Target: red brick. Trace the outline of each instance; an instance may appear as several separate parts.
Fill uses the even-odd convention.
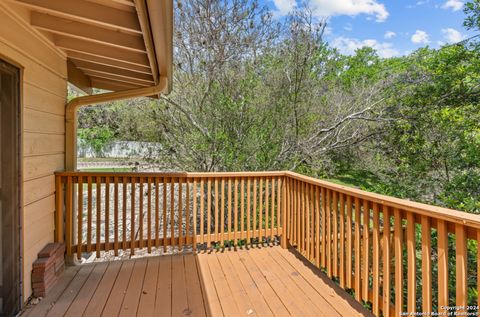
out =
[[[56,272],[53,266],[52,268],[45,272],[32,272],[32,282],[40,282],[46,279],[50,278],[55,275],[56,275]]]
[[[38,257],[41,258],[45,258],[50,257],[53,255],[54,255],[58,248],[58,244],[54,243],[49,243],[38,253]]]
[[[54,258],[50,258],[52,257],[48,258],[40,258],[36,260],[33,264],[33,270],[36,271],[45,271],[47,270],[55,264]]]

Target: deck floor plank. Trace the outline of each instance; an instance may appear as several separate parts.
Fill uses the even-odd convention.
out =
[[[74,317],[82,315],[96,290],[98,285],[108,266],[108,263],[99,263],[95,265],[91,273],[65,314],[66,317]]]
[[[185,274],[184,255],[174,256],[172,258],[172,309],[172,316],[190,316],[190,311],[188,305],[187,296]]]
[[[139,304],[140,296],[145,278],[145,274],[147,266],[147,259],[143,258],[138,260],[134,262],[134,267],[132,273],[122,305],[119,316],[125,316],[123,317],[131,316],[135,316],[137,313],[137,309]]]
[[[308,316],[315,317],[319,315],[313,311],[305,304],[307,303],[302,296],[303,292],[297,293],[288,277],[286,278],[276,272],[276,268],[263,257],[265,249],[260,250],[255,248],[253,248],[247,253],[256,264],[260,270],[264,275],[269,283],[275,291],[277,295],[287,307],[292,315],[297,316]]]
[[[157,283],[157,289],[155,305],[155,316],[171,316],[172,292],[172,286],[171,282],[172,278],[172,272],[171,261],[172,257],[168,256],[164,257],[160,257],[159,262],[159,269]]]
[[[339,295],[339,291],[332,285],[332,281],[326,281],[327,277],[321,278],[317,275],[322,273],[309,267],[295,256],[292,252],[276,249],[275,250],[279,256],[283,256],[297,272],[304,276],[311,286],[315,288],[319,294],[321,294],[329,303],[333,307],[343,316],[348,316],[352,315],[361,316],[373,316],[371,313],[359,307],[360,303],[354,301],[353,298],[347,299],[349,295],[345,293]]]
[[[305,279],[302,274],[300,274],[292,267],[289,264],[282,256],[277,256],[278,253],[271,248],[266,248],[271,258],[276,262],[276,266],[274,263],[273,265],[283,272],[284,275],[289,277],[305,295],[305,298],[315,306],[317,311],[322,313],[325,316],[341,316]]]
[[[56,302],[52,308],[47,314],[48,317],[64,316],[66,312],[91,273],[94,267],[93,265],[87,265],[82,267],[75,277]]]
[[[248,273],[250,277],[254,282],[256,287],[262,295],[264,299],[268,304],[271,310],[275,316],[291,316],[290,312],[280,299],[276,294],[274,290],[268,282],[265,277],[255,264],[252,262],[248,256],[248,251],[241,251],[239,252],[232,252],[231,256],[234,261],[238,261],[243,264],[244,268]]]
[[[260,248],[242,249],[193,253],[183,253],[179,255],[147,257],[122,261],[100,262],[72,267],[68,267],[51,293],[36,306],[25,311],[22,317],[67,316],[150,316],[259,316],[263,317],[282,316],[373,316],[349,295],[342,290],[311,264],[304,260],[293,250],[286,250],[278,246],[265,246]]]
[[[203,299],[207,316],[215,317],[216,316],[224,316],[218,295],[216,291],[213,279],[208,265],[207,260],[208,255],[203,254],[199,253],[196,256],[198,266],[198,270],[201,283],[202,287]]]
[[[247,294],[241,283],[238,283],[239,279],[235,270],[230,263],[227,256],[221,252],[218,252],[215,254],[219,262],[222,271],[226,279],[227,283],[239,310],[242,315],[251,316],[263,316],[258,314],[253,304]]]
[[[101,316],[103,310],[122,265],[122,261],[116,261],[109,263],[104,275],[103,276],[85,311],[83,315],[90,317],[96,317]]]
[[[265,300],[262,294],[257,286],[255,281],[251,277],[248,272],[234,252],[228,252],[224,255],[227,256],[230,264],[235,270],[237,274],[238,279],[242,285],[255,308],[255,310],[259,316],[267,316],[265,317],[276,316],[289,316],[288,312],[280,302],[280,305],[283,309],[280,314],[279,310],[275,315],[274,314]]]
[[[127,287],[129,283],[132,273],[134,265],[134,261],[128,260],[123,262],[111,292],[103,311],[101,316],[118,316],[120,311]]]
[[[137,315],[142,316],[154,316],[156,293],[158,276],[159,266],[159,257],[148,258],[147,268],[146,269],[142,291],[140,297],[138,308]]]
[[[212,276],[213,280],[223,312],[225,316],[241,316],[245,315],[239,309],[234,299],[234,296],[231,291],[224,275],[222,272],[218,258],[213,254],[206,254],[207,260]]]
[[[186,281],[187,295],[187,299],[189,308],[191,312],[192,316],[197,316],[201,317],[206,316],[205,305],[204,307],[203,296],[199,276],[198,268],[194,254],[187,254],[184,256],[185,264]]]

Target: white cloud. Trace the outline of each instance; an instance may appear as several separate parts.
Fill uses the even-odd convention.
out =
[[[390,39],[396,36],[397,34],[395,32],[391,31],[387,31],[384,35],[385,40],[386,39]]]
[[[417,7],[420,6],[427,4],[431,1],[429,0],[425,0],[421,1],[417,1],[415,4],[411,4],[406,6],[408,9],[412,9]]]
[[[463,1],[459,0],[447,0],[441,7],[441,8],[446,9],[451,9],[454,11],[458,11],[462,9],[464,4]]]
[[[426,44],[430,42],[429,39],[429,34],[424,31],[420,30],[416,30],[416,32],[412,35],[411,40],[413,43],[418,44]]]
[[[350,55],[354,54],[356,50],[366,46],[375,49],[380,57],[385,58],[393,57],[400,55],[398,51],[394,49],[392,43],[382,42],[378,42],[377,40],[373,39],[359,40],[359,39],[343,37],[337,37],[331,41],[331,45],[337,48],[341,53],[345,54]]]
[[[442,33],[446,42],[449,43],[454,43],[462,41],[464,38],[464,37],[460,32],[455,29],[451,28],[447,28],[441,30]]]
[[[296,6],[296,0],[273,0],[275,6],[277,10],[277,13],[282,16],[286,15],[292,11]]]
[[[375,16],[377,22],[382,22],[386,20],[389,14],[384,4],[378,2],[378,0],[310,0],[310,4],[314,11],[315,15],[320,17],[342,15],[355,16],[359,14],[366,14]],[[274,3],[279,13],[285,15],[295,7],[297,2],[296,0],[273,0]]]

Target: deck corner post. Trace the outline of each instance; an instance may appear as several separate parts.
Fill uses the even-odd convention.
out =
[[[287,244],[287,231],[288,233],[287,226],[287,221],[286,217],[287,213],[286,211],[287,207],[286,199],[287,193],[287,187],[286,189],[287,183],[287,177],[286,174],[283,178],[282,187],[282,199],[281,204],[282,202],[282,209],[281,207],[282,213],[282,228],[281,243],[281,247],[285,249],[288,247]]]

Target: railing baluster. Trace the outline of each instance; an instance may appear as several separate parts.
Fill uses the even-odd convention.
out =
[[[355,242],[354,240],[355,248],[355,289],[355,298],[358,302],[362,299],[361,278],[361,221],[361,214],[360,199],[357,197],[355,197],[355,226],[354,224],[355,230]]]
[[[322,227],[321,234],[322,238],[321,266],[326,269],[327,263],[326,265],[327,239],[327,229],[326,231],[327,225],[327,221],[326,217],[327,212],[326,207],[327,206],[326,201],[326,191],[324,187],[322,187],[321,190],[322,209],[321,212],[322,223]]]
[[[64,194],[63,189],[62,176],[55,175],[55,242],[64,242],[64,223],[63,212],[64,200],[63,202]]]
[[[269,212],[270,188],[270,181],[269,177],[266,177],[265,180],[265,225],[264,232],[263,237],[264,235],[265,242],[268,242],[268,238],[269,216]]]
[[[297,230],[296,239],[297,248],[301,251],[302,250],[301,239],[302,232],[301,229],[301,186],[300,181],[297,181],[296,188],[296,194],[297,198],[296,205],[297,206],[296,213],[296,226]]]
[[[138,228],[139,234],[139,247],[141,250],[144,246],[143,232],[144,228],[143,224],[144,220],[144,201],[143,203],[144,193],[143,189],[144,183],[144,178],[140,176],[139,183],[139,217],[139,226],[138,224],[139,230]]]
[[[157,249],[160,245],[159,234],[160,236],[160,205],[159,188],[160,184],[159,179],[158,177],[154,177],[155,195],[155,246]]]
[[[273,244],[274,240],[274,231],[275,211],[275,186],[275,179],[273,176],[271,179],[271,203],[270,222],[270,243]]]
[[[83,237],[83,223],[84,225],[83,218],[83,176],[79,176],[78,179],[78,205],[77,216],[78,214],[77,223],[77,259],[81,259],[82,255]]]
[[[317,267],[320,268],[320,230],[321,232],[320,215],[321,211],[320,210],[320,190],[319,186],[315,186],[315,224],[316,222],[315,231],[315,258],[316,262],[315,262]]]
[[[251,203],[250,201],[251,197],[250,193],[251,189],[251,179],[249,176],[247,179],[247,186],[246,190],[247,194],[246,217],[246,228],[247,232],[246,237],[246,246],[250,245],[251,241],[251,236],[250,231],[252,227],[251,226]]]
[[[407,212],[407,259],[408,265],[407,306],[407,310],[410,312],[416,312],[416,262],[415,264],[416,251],[415,232],[416,226],[414,218],[414,214],[411,212]]]
[[[130,219],[131,223],[130,240],[130,245],[131,255],[135,255],[135,204],[136,184],[136,177],[131,177],[131,214]]]
[[[282,189],[281,202],[282,200],[281,209],[281,218],[282,216],[281,223],[277,223],[277,227],[279,230],[281,226],[282,228],[281,246],[284,248],[287,248],[288,233],[287,222],[289,225],[289,214],[287,205],[288,206],[289,206],[288,197],[287,193],[289,189],[287,181],[285,177],[281,179],[281,185],[279,181],[279,188],[281,187]],[[280,203],[280,198],[279,201]]]
[[[178,222],[177,226],[178,230],[178,241],[179,241],[178,245],[178,249],[180,252],[183,248],[183,178],[179,178],[178,181]]]
[[[456,306],[464,308],[461,308],[456,311],[460,314],[462,314],[466,312],[465,306],[467,305],[467,252],[466,229],[462,224],[455,224],[456,246]]]
[[[310,212],[311,214],[310,205],[310,199],[309,195],[310,189],[310,184],[305,183],[304,196],[304,205],[305,215],[304,219],[305,227],[305,240],[304,249],[306,256],[306,258],[310,260],[311,259],[310,250]]]
[[[214,230],[215,236],[215,240],[218,244],[219,240],[219,211],[218,186],[218,178],[215,178],[214,183],[214,193],[215,199],[214,203],[215,215],[215,226]]]
[[[118,249],[119,235],[118,237],[119,229],[119,212],[118,203],[119,199],[118,184],[119,180],[117,176],[115,176],[114,179],[114,255],[118,257]]]
[[[259,214],[258,218],[259,222],[259,235],[258,240],[259,238],[259,243],[260,245],[263,241],[263,237],[262,233],[263,227],[263,185],[263,178],[264,177],[260,178],[259,187]]]
[[[67,256],[71,256],[72,254],[72,232],[73,226],[72,222],[73,210],[73,193],[72,176],[67,176],[66,199],[66,213],[65,230],[65,234],[67,238],[66,241],[66,252]]]
[[[234,226],[234,230],[233,234],[234,238],[234,246],[237,246],[238,240],[237,234],[238,230],[238,179],[239,178],[235,177],[234,182]]]
[[[257,237],[257,178],[254,178],[253,183],[253,208],[252,213],[253,211],[253,221],[252,225],[253,235],[253,239],[256,239]]]
[[[300,192],[301,196],[300,205],[300,220],[301,226],[300,245],[300,249],[303,254],[305,254],[305,250],[306,230],[306,223],[305,219],[306,209],[306,201],[305,203],[306,197],[305,193],[306,183],[304,182],[300,182]]]
[[[197,180],[198,179],[194,178],[193,183],[193,209],[193,250],[196,251],[197,249]]]
[[[326,222],[327,226],[326,247],[327,266],[326,264],[327,270],[327,274],[331,279],[332,275],[332,236],[331,215],[331,199],[330,195],[331,193],[329,189],[327,189],[326,192],[326,213],[327,217]]]
[[[177,180],[173,177],[171,177],[170,182],[170,234],[171,246],[175,246],[176,245],[175,240],[175,182]]]
[[[163,177],[162,181],[163,187],[163,198],[162,202],[163,208],[163,241],[164,243],[163,248],[164,246],[163,251],[166,252],[167,250],[168,241],[167,236],[167,178]]]
[[[185,211],[186,231],[186,244],[190,246],[191,242],[190,237],[191,237],[190,232],[191,228],[190,227],[190,186],[191,182],[190,178],[186,178],[186,200]]]
[[[369,301],[369,269],[370,265],[369,254],[370,250],[369,249],[369,239],[370,215],[369,204],[367,200],[363,200],[363,268],[362,266],[363,274],[363,279],[362,277],[363,283],[362,282],[363,290],[363,295],[362,299],[365,301]]]
[[[105,233],[104,238],[105,246],[105,250],[107,253],[110,249],[110,176],[106,176],[105,179],[105,220],[104,231]]]
[[[432,285],[431,280],[431,268],[432,268],[430,255],[431,251],[431,231],[430,218],[427,216],[421,216],[421,232],[422,254],[422,311],[431,312],[432,310],[432,298],[431,289]]]
[[[88,194],[87,199],[87,251],[89,254],[92,250],[92,220],[92,178],[90,175],[87,179]]]
[[[211,248],[211,178],[208,178],[207,183],[207,248]]]
[[[379,216],[379,208],[377,203],[373,203],[373,249],[372,264],[373,273],[372,277],[373,281],[373,311],[374,315],[379,316],[380,308],[379,296],[380,294],[380,260],[379,262],[380,255],[380,251]]]
[[[332,213],[333,221],[333,276],[338,277],[338,263],[339,265],[338,256],[338,193],[335,191],[333,191]]]
[[[309,223],[310,221],[310,229],[308,233],[310,237],[309,249],[310,259],[314,259],[315,255],[315,233],[314,235],[315,229],[315,219],[314,198],[314,185],[310,184],[310,189],[308,193],[309,197],[310,218]]]
[[[402,252],[403,238],[402,219],[402,215],[399,209],[395,207],[394,212],[394,234],[395,256],[395,316],[399,316],[403,311],[403,259]]]
[[[443,220],[437,220],[438,249],[438,300],[439,312],[447,312],[446,308],[449,304],[448,283],[449,279],[448,266],[448,235],[446,222]]]
[[[100,177],[96,175],[96,229],[96,257],[98,258],[100,257],[101,229],[101,186]]]
[[[225,180],[223,177],[221,180],[221,216],[220,223],[221,221],[221,226],[220,231],[221,229],[220,240],[220,244],[222,248],[224,247],[225,239],[225,234],[224,236],[225,230]]]
[[[391,285],[390,283],[391,265],[390,242],[390,231],[391,233],[390,224],[390,208],[385,206],[383,210],[383,315],[386,317],[390,317],[390,289]]]
[[[122,250],[125,251],[127,247],[127,232],[126,234],[127,226],[127,176],[123,176],[122,191],[122,197],[123,201],[122,208]]]
[[[243,240],[245,239],[244,233],[245,227],[245,180],[242,176],[240,183],[240,239]]]
[[[340,285],[343,289],[345,286],[345,205],[344,194],[340,192],[339,216],[340,214],[340,245],[339,249],[340,255]]]
[[[227,228],[228,242],[230,245],[230,242],[232,239],[231,225],[232,211],[232,182],[231,178],[228,178],[228,186],[227,190],[228,190],[227,196],[228,194],[227,207]]]
[[[149,177],[147,177],[147,252],[151,254],[152,240],[152,236],[151,238],[152,232],[151,233],[152,222],[152,214],[151,216],[152,208],[152,188],[151,183],[152,179]]]
[[[347,205],[346,218],[346,228],[347,232],[346,241],[346,284],[347,288],[351,289],[353,287],[352,282],[352,197],[349,195],[347,195],[346,203]]]

